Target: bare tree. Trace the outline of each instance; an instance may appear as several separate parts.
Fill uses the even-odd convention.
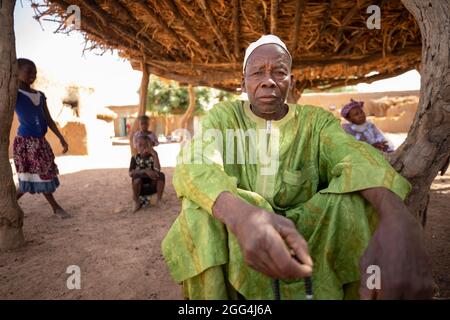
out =
[[[426,212],[429,199],[430,185],[440,171],[443,175],[448,168],[450,157],[450,0],[402,0],[403,4],[414,16],[421,30],[422,42],[421,79],[421,89],[419,105],[414,121],[410,129],[406,140],[390,159],[393,167],[412,183],[413,189],[407,200],[407,205],[413,214],[425,225],[426,221]]]
[[[22,228],[23,224],[23,213],[19,206],[16,199],[16,191],[12,176],[12,172],[8,156],[9,138],[17,94],[17,68],[13,16],[15,0],[2,0],[0,4],[0,88],[0,192],[0,250],[7,249],[14,249],[24,244],[24,240]]]

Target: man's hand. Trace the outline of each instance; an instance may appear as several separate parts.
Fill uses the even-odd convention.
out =
[[[288,219],[281,216],[251,205],[228,192],[225,192],[219,195],[213,208],[213,215],[228,226],[235,235],[241,247],[245,261],[252,268],[272,278],[288,280],[292,280],[310,276],[312,272],[312,268],[313,264],[308,252],[307,243],[298,232],[293,222]],[[303,264],[298,263],[291,255],[290,248],[298,258]]]
[[[385,152],[387,151],[389,147],[387,141],[385,141],[381,142],[372,144],[372,146],[381,151]]]
[[[420,226],[397,195],[384,188],[372,188],[360,192],[375,208],[380,216],[380,222],[360,262],[361,281],[360,292],[361,299],[431,299],[435,287],[430,266],[430,260],[425,250],[422,231]],[[380,267],[381,283],[381,290],[370,290],[367,286],[367,280],[370,275],[366,272],[369,265],[376,265]]]

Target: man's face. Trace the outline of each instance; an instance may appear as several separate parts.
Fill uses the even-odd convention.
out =
[[[360,125],[366,122],[366,116],[362,108],[356,107],[352,109],[351,109],[349,113],[348,112],[347,120],[357,125]]]
[[[149,121],[146,119],[142,120],[140,120],[140,127],[141,131],[148,131],[149,125]]]
[[[27,63],[21,66],[18,71],[18,79],[22,82],[28,85],[30,85],[35,81],[37,72],[35,67],[32,65]]]
[[[267,114],[274,114],[278,109],[284,105],[293,77],[291,74],[291,63],[289,55],[279,46],[275,44],[266,44],[255,49],[248,59],[242,83],[242,91],[247,93],[250,102],[253,108],[260,113]]]

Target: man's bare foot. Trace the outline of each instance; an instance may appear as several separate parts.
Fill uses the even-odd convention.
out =
[[[139,201],[138,201],[133,204],[132,213],[135,213],[141,209],[141,205]]]
[[[72,216],[72,215],[68,213],[62,208],[57,208],[54,212],[54,214],[63,219],[71,218]]]

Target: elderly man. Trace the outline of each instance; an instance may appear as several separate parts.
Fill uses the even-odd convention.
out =
[[[410,184],[394,170],[372,146],[357,141],[343,131],[338,120],[331,114],[317,107],[285,104],[286,98],[293,79],[291,72],[292,58],[284,43],[274,35],[267,35],[250,45],[244,58],[242,88],[249,101],[223,102],[214,107],[202,122],[202,129],[180,153],[173,180],[177,194],[182,200],[182,210],[163,241],[162,250],[173,278],[182,283],[185,297],[189,299],[273,299],[272,279],[280,279],[281,299],[305,299],[304,277],[312,276],[315,299],[365,298],[369,299],[429,298],[432,294],[433,281],[423,243],[420,227],[402,202],[410,190]]]

